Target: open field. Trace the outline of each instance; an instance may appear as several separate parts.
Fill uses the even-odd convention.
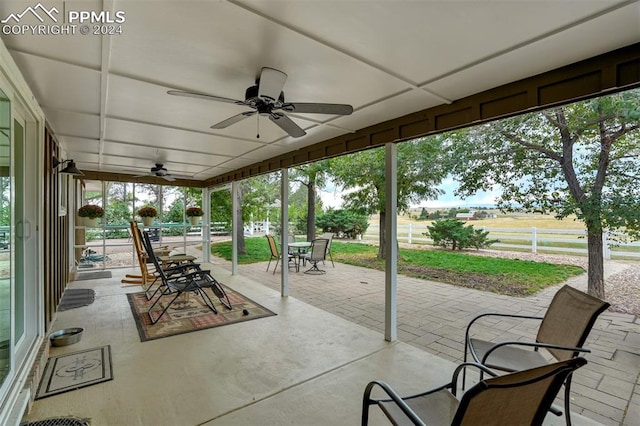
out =
[[[497,211],[489,211],[498,217],[472,221],[468,222],[476,227],[517,228],[529,228],[534,227],[542,229],[561,229],[584,230],[586,229],[582,221],[578,220],[573,216],[560,220],[556,219],[553,215],[529,214],[518,213],[504,214]],[[398,224],[411,224],[430,225],[433,221],[429,220],[425,221],[420,221],[406,215],[400,215],[398,218]],[[378,224],[379,220],[378,215],[372,215],[369,224]]]
[[[467,221],[475,228],[483,228],[489,231],[489,238],[500,241],[491,246],[492,249],[522,252],[540,252],[562,254],[569,253],[576,256],[587,256],[587,244],[584,224],[573,216],[559,221],[553,215],[529,214],[519,214],[513,213],[505,215],[495,211],[489,211],[497,217]],[[398,216],[398,240],[402,243],[428,245],[432,245],[432,241],[426,233],[428,227],[435,221],[431,220],[420,221],[415,219],[415,214]],[[607,237],[607,246],[605,255],[609,258],[640,260],[640,242],[628,242],[620,243]],[[379,230],[378,216],[374,214],[369,221],[369,228],[362,239],[374,243],[378,240]]]

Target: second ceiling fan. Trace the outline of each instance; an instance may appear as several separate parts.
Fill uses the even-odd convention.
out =
[[[303,136],[307,133],[284,113],[304,113],[342,115],[350,115],[353,111],[353,106],[345,104],[285,102],[283,89],[287,76],[284,72],[265,66],[256,80],[256,84],[246,89],[244,100],[239,100],[194,92],[170,90],[166,93],[173,95],[198,98],[242,105],[252,108],[252,111],[246,111],[231,117],[211,126],[214,129],[223,129],[256,114],[265,115],[288,134],[295,138]]]

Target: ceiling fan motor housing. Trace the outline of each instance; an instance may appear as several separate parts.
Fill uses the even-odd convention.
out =
[[[259,99],[258,95],[259,91],[259,87],[258,85],[254,85],[247,88],[245,92],[245,100],[246,102],[255,101]],[[278,101],[278,102],[282,104],[285,100],[284,96],[284,92],[282,91],[279,96]],[[264,102],[266,101],[262,99],[260,99]]]

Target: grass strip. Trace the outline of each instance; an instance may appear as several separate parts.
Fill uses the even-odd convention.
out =
[[[544,288],[558,284],[585,271],[577,266],[532,261],[478,256],[462,252],[438,250],[401,249],[398,264],[398,272],[404,275],[513,296],[531,295]],[[383,271],[385,266],[384,260],[377,259],[378,247],[373,245],[353,243],[345,243],[333,240],[332,251],[334,261]],[[248,255],[238,255],[238,263],[243,264],[268,261],[271,254],[265,237],[244,238]],[[230,260],[231,256],[231,242],[212,243],[212,254]]]

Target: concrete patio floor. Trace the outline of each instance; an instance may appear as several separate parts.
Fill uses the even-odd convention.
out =
[[[524,298],[506,296],[398,275],[398,340],[455,363],[462,362],[465,327],[478,314],[486,312],[499,312],[543,316],[552,297],[561,285],[549,288],[533,296]],[[640,425],[640,317],[606,311],[600,315],[585,345],[593,351],[585,356],[589,363],[574,375],[572,387],[572,410],[602,424],[636,426]],[[342,264],[333,267],[329,261],[325,263],[326,275],[307,275],[290,268],[290,296],[378,332],[384,333],[384,272]],[[525,326],[520,322],[503,320],[493,322],[490,329],[481,330],[488,338],[533,339],[540,323],[533,321]],[[280,271],[273,275],[273,263],[269,272],[265,272],[268,263],[239,265],[239,273],[251,277],[276,290],[280,289]],[[610,276],[629,266],[626,262],[606,261],[605,276]],[[567,281],[570,286],[586,291],[588,278],[584,274]],[[216,258],[215,263],[230,269],[230,263]]]
[[[385,342],[381,333],[383,317],[378,288],[384,280],[381,272],[341,265],[327,266],[328,274],[318,277],[291,272],[291,297],[281,298],[279,294],[279,274],[264,271],[266,264],[241,266],[239,275],[231,276],[227,262],[216,260],[211,272],[222,282],[275,312],[276,316],[141,343],[124,293],[140,291],[138,286],[122,286],[118,280],[129,270],[113,270],[114,278],[72,283],[70,288],[95,288],[97,298],[92,305],[58,313],[53,329],[77,326],[85,328],[83,339],[75,345],[51,349],[52,356],[110,344],[112,349],[114,380],[36,401],[25,420],[32,421],[51,417],[70,416],[89,418],[91,425],[351,425],[359,424],[362,392],[367,382],[373,379],[383,379],[404,394],[444,383],[454,368],[463,319],[488,306],[532,313],[543,312],[548,295],[543,295],[527,300],[501,297],[445,285],[399,277],[399,306],[401,338],[412,343]],[[575,410],[574,425],[622,424],[608,415],[622,413],[629,404],[624,425],[638,424],[638,388],[628,388],[627,381],[638,378],[638,325],[626,317],[606,313],[598,323],[589,343],[595,353],[587,356],[590,362],[574,379]],[[378,410],[372,410],[372,425],[388,424]],[[563,419],[549,414],[544,424],[563,425]]]

